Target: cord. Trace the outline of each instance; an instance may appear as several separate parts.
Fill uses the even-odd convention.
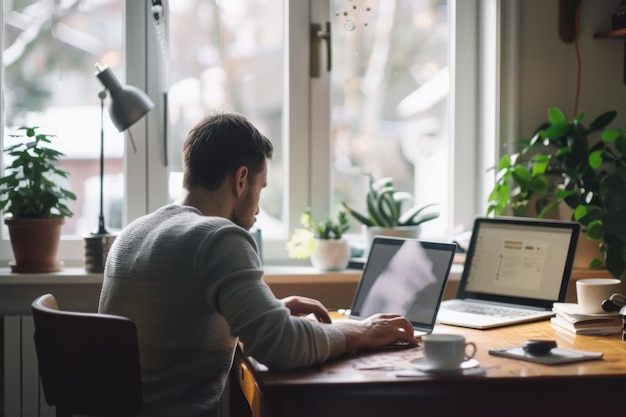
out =
[[[575,94],[574,112],[572,116],[575,117],[578,115],[579,108],[580,92],[581,85],[582,63],[579,45],[580,19],[580,7],[576,7],[575,24],[575,32],[574,43],[577,61],[577,74]]]

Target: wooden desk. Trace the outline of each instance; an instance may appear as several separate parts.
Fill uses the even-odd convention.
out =
[[[484,376],[398,376],[399,371],[384,369],[363,370],[356,368],[371,365],[391,363],[411,370],[409,359],[422,357],[422,348],[400,351],[371,352],[355,354],[314,367],[287,372],[262,370],[239,352],[234,367],[240,385],[254,417],[273,417],[396,416],[505,416],[509,417],[548,416],[613,416],[626,415],[626,342],[621,342],[621,335],[605,336],[576,336],[555,331],[547,321],[483,331],[438,325],[435,332],[459,333],[477,344],[476,358],[487,371]],[[601,351],[605,354],[602,360],[555,366],[549,366],[488,355],[488,349],[522,344],[526,339],[556,339],[559,347],[591,351]]]

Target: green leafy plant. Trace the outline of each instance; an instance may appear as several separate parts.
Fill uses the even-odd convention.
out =
[[[616,111],[607,111],[596,118],[586,127],[583,123],[584,113],[580,113],[573,119],[569,121],[559,108],[549,108],[548,121],[538,128],[532,138],[518,140],[516,153],[502,157],[497,168],[495,185],[490,194],[487,214],[504,215],[509,208],[514,216],[527,216],[535,212],[537,217],[544,217],[555,211],[563,203],[573,210],[572,219],[580,222],[588,239],[598,242],[601,251],[605,253],[605,259],[595,258],[589,267],[597,267],[604,264],[613,275],[620,277],[626,266],[626,136],[621,128],[607,129],[616,116]]]
[[[356,210],[351,206],[344,202],[342,204],[350,215],[364,225],[369,227],[376,226],[390,228],[401,226],[417,226],[440,217],[438,212],[424,213],[428,209],[436,204],[429,204],[422,206],[416,205],[405,211],[402,210],[403,203],[414,199],[412,194],[396,190],[393,184],[393,179],[390,177],[375,180],[371,174],[366,174],[369,178],[369,190],[366,197],[367,213],[363,213]]]
[[[333,219],[327,214],[323,220],[319,221],[313,216],[311,208],[307,208],[301,216],[300,221],[304,228],[300,229],[295,229],[287,244],[287,248],[289,257],[295,259],[307,259],[315,249],[315,239],[331,240],[332,239],[341,239],[343,235],[349,228],[349,222],[346,212],[342,210],[339,211],[335,219]]]
[[[6,147],[5,151],[13,160],[6,168],[7,174],[0,178],[0,211],[8,214],[13,218],[54,218],[71,217],[74,213],[66,206],[65,201],[77,199],[74,193],[56,184],[57,177],[67,177],[68,173],[55,167],[54,163],[64,154],[45,145],[51,143],[52,135],[44,134],[36,132],[37,127],[22,127],[18,130],[24,130],[24,135],[11,135],[11,137],[22,139],[21,143]]]

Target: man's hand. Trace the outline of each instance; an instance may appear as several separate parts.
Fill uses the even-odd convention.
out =
[[[375,314],[359,322],[347,321],[339,321],[334,324],[342,329],[346,337],[347,350],[368,349],[377,348],[385,346],[401,340],[408,342],[410,346],[417,346],[417,341],[414,335],[414,329],[411,323],[405,318],[398,314]]]
[[[318,321],[324,323],[331,323],[331,320],[327,310],[321,302],[317,300],[305,297],[297,296],[291,296],[282,299],[283,304],[290,310],[292,315],[297,316],[305,316],[311,314],[313,314]]]

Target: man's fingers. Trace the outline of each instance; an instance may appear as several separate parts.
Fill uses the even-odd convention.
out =
[[[329,315],[326,310],[322,310],[321,313],[316,313],[315,315],[318,321],[324,323],[331,323],[332,321]]]

